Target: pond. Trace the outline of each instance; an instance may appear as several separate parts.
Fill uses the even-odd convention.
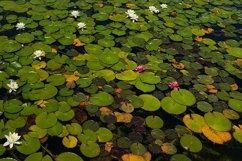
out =
[[[203,0],[68,0],[0,0],[0,103],[0,157],[0,161],[134,161],[240,161],[242,157],[242,44],[242,2],[237,0],[219,0],[215,1]]]

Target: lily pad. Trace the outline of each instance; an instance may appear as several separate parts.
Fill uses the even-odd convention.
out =
[[[145,122],[147,126],[153,129],[157,129],[162,128],[164,123],[162,119],[158,116],[148,116],[145,118]]]
[[[24,161],[34,161],[32,160],[38,161],[42,161],[42,152],[37,152],[39,153],[34,153],[28,156]]]
[[[136,142],[138,143],[135,143],[131,144],[130,149],[133,154],[142,155],[147,151],[145,150],[147,150],[143,144]]]
[[[183,105],[190,106],[194,104],[195,104],[196,100],[195,96],[189,91],[185,89],[181,89],[179,90],[172,90],[171,95],[172,98],[177,102]]]
[[[69,160],[74,161],[83,161],[83,159],[81,157],[74,153],[70,152],[65,152],[60,154],[56,157],[56,161],[71,161]]]
[[[19,42],[22,43],[29,43],[33,41],[34,40],[34,36],[32,34],[28,33],[22,33],[24,34],[20,34],[16,35],[15,39]]]
[[[185,155],[183,154],[176,154],[172,156],[170,160],[171,161],[193,161]]]
[[[206,123],[213,129],[217,131],[228,131],[230,130],[232,125],[231,123],[222,113],[216,112],[210,113],[212,112],[209,112],[205,114],[204,118]]]
[[[33,90],[28,93],[28,96],[30,100],[38,100],[45,99],[49,99],[53,97],[57,94],[58,91],[57,88],[49,84],[46,84],[44,88],[40,89]]]
[[[154,73],[150,72],[143,72],[145,73],[141,73],[140,76],[140,80],[144,83],[152,84],[156,84],[160,82],[161,81],[160,77],[155,75]]]
[[[141,98],[143,100],[144,104],[141,108],[147,111],[157,111],[160,107],[160,101],[155,97],[151,95],[147,94],[143,94],[138,97]]]
[[[40,147],[40,143],[38,138],[33,138],[28,135],[24,135],[23,137],[24,139],[21,144],[22,145],[20,145],[16,147],[18,149],[16,150],[23,154],[28,155],[34,153],[38,151]]]
[[[232,48],[228,48],[227,51],[229,54],[230,55],[231,55],[238,58],[242,58],[242,48],[236,47],[230,47]]]
[[[114,100],[112,96],[112,95],[109,94],[105,92],[99,92],[99,93],[92,95],[90,99],[90,102],[95,105],[100,106],[107,106],[112,104]]]
[[[233,99],[229,99],[228,103],[229,107],[238,112],[242,112],[242,101],[241,100]]]
[[[185,149],[192,152],[198,152],[202,150],[202,144],[200,140],[196,137],[192,135],[189,135],[185,134],[185,135],[181,137],[180,142],[181,146]]]
[[[131,70],[127,70],[121,73],[116,74],[116,78],[120,80],[126,81],[130,81],[135,80],[138,76],[140,74]]]
[[[202,133],[202,128],[205,124],[205,120],[204,119],[201,115],[195,114],[190,114],[192,115],[187,114],[183,117],[183,121],[186,126],[193,131],[198,133]]]
[[[41,128],[45,129],[49,128],[53,126],[57,123],[57,116],[56,118],[55,114],[51,113],[47,114],[47,112],[42,112],[44,113],[41,113],[37,116],[35,121],[37,126],[39,126]]]
[[[94,142],[87,142],[86,144],[84,143],[81,144],[80,149],[83,155],[89,158],[93,158],[99,155],[100,153],[100,148],[98,144]]]
[[[173,99],[170,97],[166,97],[161,100],[161,105],[162,109],[168,113],[177,115],[185,112],[187,108],[186,106],[178,103]]]
[[[113,135],[112,133],[109,129],[105,128],[101,128],[103,127],[99,128],[96,132],[98,139],[99,142],[106,142],[110,141],[113,137]]]

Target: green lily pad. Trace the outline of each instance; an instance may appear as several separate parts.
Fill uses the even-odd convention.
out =
[[[127,81],[131,81],[136,79],[138,76],[140,74],[131,70],[127,70],[121,73],[116,74],[116,78],[119,80]]]
[[[182,41],[183,40],[182,36],[181,36],[177,34],[173,34],[169,36],[171,40],[176,41]]]
[[[76,123],[73,123],[66,125],[66,128],[71,135],[76,135],[81,134],[82,130],[82,128],[80,124]]]
[[[83,159],[81,157],[74,153],[70,152],[65,152],[60,154],[56,157],[56,161],[71,161],[69,160],[74,161],[83,161]]]
[[[100,106],[107,106],[112,104],[114,100],[112,96],[112,95],[109,94],[105,92],[99,92],[99,93],[92,95],[90,99],[90,102],[95,105]]]
[[[202,133],[202,128],[205,124],[205,120],[204,119],[201,115],[197,114],[192,114],[190,115],[188,114],[184,116],[183,119],[184,124],[191,130],[198,133]]]
[[[106,81],[111,81],[115,79],[115,73],[111,70],[103,69],[105,70],[100,70],[95,72],[95,75],[99,77],[103,77]]]
[[[34,161],[32,160],[37,161],[42,161],[42,152],[37,152],[39,153],[34,153],[28,156],[24,161]]]
[[[23,154],[28,155],[34,153],[38,151],[40,147],[40,142],[38,138],[34,138],[29,136],[30,135],[25,135],[23,136],[24,140],[22,140],[22,143],[18,146],[16,146],[17,151]]]
[[[185,155],[183,154],[176,154],[172,156],[170,160],[171,161],[193,161]]]
[[[127,98],[131,104],[132,104],[134,108],[138,108],[142,107],[144,103],[142,99],[140,97],[133,95],[128,96]]]
[[[19,42],[22,43],[29,43],[33,41],[34,40],[34,36],[32,34],[28,33],[22,33],[24,34],[20,34],[16,35],[15,39]]]
[[[47,129],[47,131],[48,135],[53,136],[59,136],[64,130],[63,125],[59,122],[58,121],[55,125]]]
[[[3,50],[6,52],[14,52],[19,50],[19,48],[20,50],[22,46],[21,45],[21,44],[16,41],[12,40],[7,40],[9,41],[5,41],[3,46]]]
[[[142,144],[138,142],[136,143],[131,144],[130,149],[132,153],[138,155],[142,155],[147,151],[146,147]]]
[[[142,82],[139,80],[135,83],[135,87],[140,90],[144,92],[151,92],[155,90],[155,85],[151,84],[147,84]]]
[[[89,158],[93,158],[99,155],[100,153],[100,148],[98,144],[94,142],[86,142],[88,143],[83,143],[81,144],[80,149],[83,155]]]
[[[84,88],[90,86],[92,83],[92,79],[90,78],[81,78],[77,80],[76,83],[78,85],[80,86],[78,87]]]
[[[101,54],[100,54],[99,58],[101,62],[105,64],[110,65],[116,64],[119,60],[119,58],[117,54],[116,53],[112,53],[112,51],[110,51],[106,50],[108,51],[103,50],[105,51]]]
[[[66,112],[56,111],[55,114],[58,119],[58,120],[63,121],[69,121],[74,118],[75,114],[73,110],[70,110]]]
[[[195,96],[189,91],[185,89],[181,89],[179,90],[172,90],[171,95],[172,98],[177,102],[183,105],[190,106],[194,104],[195,104],[196,100]]]
[[[229,54],[230,55],[238,58],[242,58],[242,48],[236,47],[230,47],[232,48],[228,48],[227,51]]]
[[[10,158],[4,158],[0,159],[0,161],[18,161],[16,159]]]
[[[10,100],[5,102],[4,105],[4,111],[10,113],[16,113],[20,111],[25,107],[22,106],[22,102],[16,99],[12,99]]]
[[[199,83],[207,85],[210,84],[214,83],[214,81],[211,76],[205,75],[198,75],[197,78],[198,76],[198,81]]]
[[[160,108],[160,104],[161,105],[159,100],[155,97],[151,95],[147,94],[143,94],[138,97],[142,99],[144,103],[142,107],[141,108],[147,111],[156,111]]]
[[[186,106],[178,103],[173,99],[170,97],[166,97],[161,100],[161,105],[162,109],[168,113],[178,115],[185,112],[187,108]]]
[[[191,135],[186,134],[182,136],[180,140],[180,143],[183,148],[189,151],[194,152],[198,152],[202,150],[202,144],[200,140],[196,137],[192,135]]]
[[[28,93],[28,96],[30,100],[38,100],[45,99],[49,99],[53,97],[57,94],[58,91],[57,88],[49,84],[46,84],[44,88],[40,89],[33,90]]]
[[[105,128],[101,128],[103,127],[99,128],[96,132],[98,139],[99,142],[106,142],[110,141],[113,137],[113,135],[112,133],[109,129]]]
[[[160,77],[155,75],[154,73],[150,72],[144,72],[140,74],[140,80],[144,83],[152,84],[156,84],[160,82],[161,81]]]
[[[216,112],[210,113],[212,112],[209,112],[205,114],[204,118],[206,123],[213,129],[217,131],[229,131],[231,129],[232,125],[231,123],[222,113]]]
[[[65,83],[65,79],[63,75],[59,75],[55,74],[54,75],[50,75],[47,80],[47,82],[51,85],[56,86],[63,85]]]
[[[35,125],[32,125],[29,129],[32,131],[27,134],[32,137],[36,137],[39,138],[39,139],[44,137],[47,133],[47,129],[43,129]]]
[[[41,128],[45,129],[49,128],[53,126],[57,123],[57,116],[56,118],[55,114],[51,113],[47,114],[47,112],[43,112],[41,113],[36,117],[35,121],[37,126],[39,126]]]
[[[113,47],[115,44],[115,42],[111,40],[105,39],[100,39],[99,41],[98,39],[98,44],[104,47]]]
[[[209,112],[213,110],[213,109],[212,105],[207,102],[203,101],[199,101],[198,103],[197,101],[197,107],[200,111],[205,112]]]
[[[147,126],[153,129],[157,129],[162,128],[164,123],[162,119],[158,116],[148,116],[145,118],[145,122]]]
[[[229,107],[238,112],[242,112],[242,101],[241,100],[233,99],[229,99],[228,103]]]

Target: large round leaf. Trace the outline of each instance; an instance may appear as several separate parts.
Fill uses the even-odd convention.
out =
[[[155,129],[162,128],[164,123],[162,119],[158,116],[148,116],[145,118],[145,122],[147,126],[153,129]]]
[[[113,99],[112,95],[109,94],[105,92],[99,92],[99,93],[92,95],[90,99],[90,102],[95,105],[100,106],[107,106],[112,104],[114,100]]]
[[[23,137],[24,139],[21,144],[22,145],[16,146],[16,147],[19,152],[23,154],[28,155],[33,153],[39,150],[40,146],[40,142],[38,138],[33,138],[28,135],[24,135]]]
[[[183,117],[183,121],[186,126],[193,131],[198,133],[202,133],[202,128],[205,124],[204,118],[200,115],[196,114],[190,114],[192,115],[187,114]]]
[[[155,97],[151,95],[147,94],[143,94],[139,96],[143,101],[144,103],[142,107],[140,107],[147,111],[155,111],[159,109],[160,107],[160,101]]]
[[[206,113],[204,117],[206,123],[213,129],[217,131],[228,131],[231,129],[231,125],[232,126],[230,121],[221,113],[217,112],[212,112],[214,113],[208,112],[210,113]]]
[[[139,74],[140,73],[135,72],[131,70],[127,70],[121,73],[116,74],[116,78],[120,80],[128,81],[135,80]]]
[[[45,99],[49,99],[53,97],[57,94],[58,91],[57,88],[49,84],[46,84],[44,88],[40,89],[33,90],[28,93],[28,96],[30,100],[38,100]]]
[[[107,52],[105,52],[99,56],[100,61],[105,64],[111,65],[116,64],[119,60],[119,58],[117,54],[115,53]]]
[[[236,131],[233,132],[233,136],[236,140],[242,144],[242,125],[235,126],[234,124],[233,129]]]
[[[229,104],[229,107],[238,112],[242,112],[242,101],[241,100],[233,99],[229,99],[228,106]]]
[[[170,160],[171,161],[193,161],[185,155],[183,154],[176,154],[172,156]]]
[[[33,41],[34,40],[34,36],[32,34],[28,33],[22,33],[24,34],[20,34],[16,35],[15,39],[19,42],[22,43],[29,43]]]
[[[195,104],[196,100],[194,95],[189,91],[184,89],[179,89],[181,90],[173,90],[171,93],[171,97],[177,102],[183,105],[190,106],[194,104]]]
[[[83,159],[81,157],[74,153],[69,152],[65,152],[60,154],[56,157],[56,161],[83,161]]]
[[[202,144],[200,140],[196,137],[192,135],[189,135],[185,134],[185,135],[181,137],[180,142],[180,143],[183,148],[192,152],[198,152],[202,150]]]
[[[83,143],[81,144],[80,149],[83,155],[90,158],[93,158],[99,155],[100,153],[100,148],[98,144],[94,142],[90,142],[92,141],[85,143]]]
[[[144,145],[138,142],[139,143],[135,143],[131,144],[130,149],[133,154],[142,155],[146,152],[146,149]]]
[[[156,84],[160,82],[161,81],[160,77],[155,75],[154,73],[150,72],[145,72],[140,74],[140,78],[143,83],[154,84]]]
[[[53,126],[57,123],[57,116],[56,118],[55,114],[51,113],[48,114],[47,112],[43,112],[41,113],[37,116],[35,121],[37,126],[41,127],[39,128],[43,128],[45,129],[49,128]]]
[[[185,112],[187,107],[184,105],[178,103],[173,99],[170,97],[166,97],[162,99],[161,104],[162,109],[168,113],[172,114],[176,114],[177,115]]]
[[[147,84],[142,82],[139,80],[135,83],[135,87],[140,90],[144,92],[151,92],[155,90],[155,85],[151,84]]]
[[[113,135],[112,133],[109,129],[105,128],[101,128],[103,127],[99,128],[96,132],[98,139],[99,142],[106,142],[110,141],[113,137]]]

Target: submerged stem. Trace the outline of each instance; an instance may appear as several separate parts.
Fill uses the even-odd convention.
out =
[[[54,159],[55,157],[55,155],[51,153],[52,152],[45,147],[46,146],[41,145],[42,148]]]

